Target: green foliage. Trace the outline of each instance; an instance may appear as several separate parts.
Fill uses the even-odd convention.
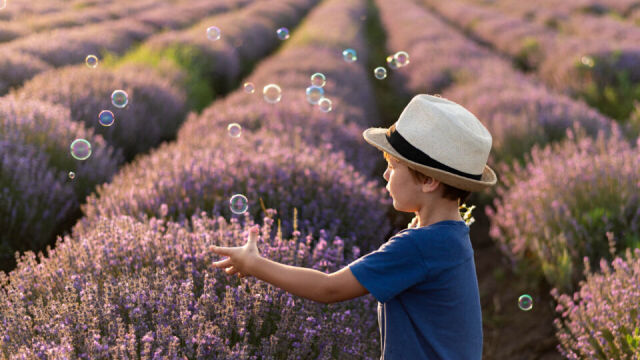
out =
[[[625,69],[621,70],[616,69],[615,62],[620,58],[620,51],[611,53],[608,58],[587,57],[587,61],[577,61],[576,66],[580,76],[584,80],[579,89],[579,93],[585,100],[590,105],[598,109],[603,113],[623,123],[629,118],[635,108],[635,102],[640,101],[640,83],[634,83],[630,80],[629,71]]]
[[[103,62],[104,66],[116,68],[128,64],[136,64],[145,65],[157,69],[161,72],[167,73],[173,70],[178,70],[186,74],[180,80],[186,90],[189,108],[200,111],[213,101],[216,94],[215,79],[211,70],[213,67],[210,60],[201,50],[194,46],[188,45],[172,45],[161,50],[157,50],[143,45],[129,52],[122,57],[118,57],[111,54],[105,54]]]
[[[522,39],[520,49],[517,54],[514,60],[518,68],[522,69],[524,71],[528,71],[534,68],[537,63],[539,62],[541,49],[538,41],[535,37],[531,36],[527,36]]]

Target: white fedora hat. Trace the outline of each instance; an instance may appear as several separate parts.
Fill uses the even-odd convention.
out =
[[[423,94],[419,94],[414,97],[405,108],[396,122],[389,128],[369,128],[363,132],[363,137],[368,143],[406,162],[413,168],[446,184],[468,191],[479,191],[496,184],[497,180],[495,172],[486,164],[492,144],[492,136],[481,122],[469,111],[460,105],[447,99]]]

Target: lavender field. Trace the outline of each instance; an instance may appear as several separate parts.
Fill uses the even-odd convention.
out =
[[[465,206],[474,208],[469,224],[480,293],[483,322],[483,359],[640,359],[640,0],[543,0],[525,3],[513,0],[39,0],[0,0],[0,359],[380,359],[381,349],[376,299],[370,295],[328,305],[299,297],[253,277],[232,277],[212,265],[221,259],[208,246],[244,246],[252,226],[259,225],[259,255],[279,263],[333,273],[375,250],[408,225],[414,214],[395,211],[382,174],[387,166],[382,153],[365,142],[362,133],[368,127],[390,127],[415,94],[430,94],[456,101],[475,114],[494,137],[488,163],[498,173],[498,186],[473,194]]]

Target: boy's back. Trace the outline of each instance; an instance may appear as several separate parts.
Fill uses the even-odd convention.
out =
[[[420,228],[403,230],[391,238],[377,250],[351,263],[348,267],[357,279],[378,301],[378,318],[381,336],[382,359],[388,360],[407,359],[482,359],[482,316],[472,247],[469,236],[469,227],[462,221],[445,220]]]

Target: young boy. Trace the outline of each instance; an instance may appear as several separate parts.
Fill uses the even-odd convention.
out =
[[[463,107],[446,99],[422,94],[414,97],[403,111],[397,122],[388,129],[370,128],[363,132],[364,140],[384,152],[388,165],[383,175],[395,209],[416,214],[409,227],[392,237],[377,250],[360,258],[335,273],[327,274],[315,270],[280,264],[261,257],[257,248],[257,227],[252,228],[246,246],[230,248],[211,247],[211,251],[229,258],[213,264],[226,269],[227,274],[251,275],[298,296],[327,304],[352,299],[370,293],[378,300],[378,319],[381,337],[382,360],[447,359],[474,360],[482,357],[482,319],[477,279],[469,231],[459,212],[459,205],[466,200],[472,191],[479,191],[496,183],[496,173],[486,165],[492,142],[491,135],[475,116]]]

